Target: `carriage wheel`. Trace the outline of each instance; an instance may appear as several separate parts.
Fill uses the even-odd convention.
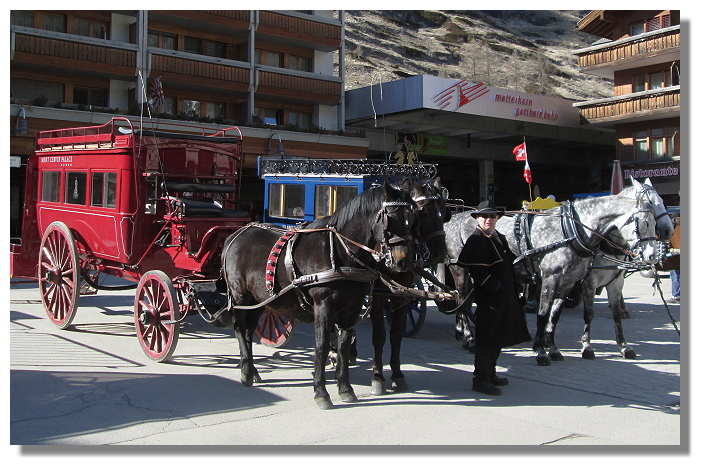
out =
[[[268,309],[266,309],[260,318],[258,326],[255,332],[260,341],[260,343],[267,346],[276,348],[284,346],[291,338],[295,330],[295,320],[291,320],[280,316]]]
[[[174,352],[178,339],[180,329],[179,324],[175,322],[178,310],[178,305],[176,292],[172,282],[162,271],[152,270],[143,275],[138,285],[135,300],[135,325],[139,342],[147,356],[157,362],[166,362]]]
[[[403,337],[415,337],[421,329],[425,321],[427,306],[426,298],[415,298],[408,304],[405,328],[403,333]],[[416,287],[420,290],[427,290],[432,291],[435,286],[431,287],[425,285],[421,277],[417,276],[416,279]],[[388,303],[385,303],[385,316],[389,322],[391,314],[391,310]]]
[[[81,279],[77,248],[72,234],[69,228],[62,222],[54,222],[47,227],[41,242],[38,267],[39,290],[45,310],[50,320],[61,329],[66,329],[71,324],[77,309]]]

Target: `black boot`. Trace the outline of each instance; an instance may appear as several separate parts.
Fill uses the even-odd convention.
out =
[[[498,396],[502,394],[500,389],[494,385],[488,380],[481,380],[473,379],[473,383],[472,390],[481,393],[489,395]]]

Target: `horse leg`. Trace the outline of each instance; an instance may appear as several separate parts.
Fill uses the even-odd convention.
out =
[[[590,341],[591,324],[594,318],[594,312],[595,284],[590,276],[583,281],[582,290],[582,294],[584,309],[584,331],[581,339],[582,345],[582,358],[591,360],[595,358],[595,353]]]
[[[564,299],[560,298],[555,298],[552,303],[546,333],[546,344],[549,349],[549,357],[554,361],[564,361],[564,357],[555,343],[555,333],[556,327],[561,315]]]
[[[537,312],[537,330],[534,340],[533,349],[537,354],[536,359],[537,363],[542,366],[551,366],[551,359],[546,351],[546,332],[549,319],[548,315],[554,290],[544,289],[540,289],[541,294],[539,300],[539,304]],[[544,286],[549,287],[546,282]]]
[[[255,311],[237,311],[234,329],[238,341],[240,352],[241,381],[245,386],[250,387],[256,382],[261,382],[261,378],[258,373],[254,365],[254,357],[252,351],[253,336],[256,329],[261,312],[259,309]]]
[[[372,325],[372,341],[374,349],[374,355],[372,367],[373,373],[371,395],[382,395],[386,393],[386,388],[385,379],[383,373],[383,352],[386,339],[386,333],[384,313],[384,305],[386,301],[385,297],[377,295],[371,298],[370,317]]]
[[[316,304],[315,309],[314,331],[315,341],[314,368],[313,377],[314,399],[319,408],[326,410],[332,408],[333,404],[326,389],[325,368],[330,349],[331,331],[333,324],[331,317],[328,313],[330,310]]]
[[[627,359],[636,359],[637,357],[636,353],[627,343],[623,333],[622,316],[622,310],[620,307],[620,300],[623,302],[622,290],[624,282],[624,278],[620,276],[611,283],[607,285],[607,290],[610,307],[614,323],[617,344],[623,357]]]
[[[390,334],[390,341],[391,351],[390,366],[392,373],[392,377],[393,387],[396,392],[405,392],[409,389],[404,376],[401,370],[401,361],[400,357],[401,345],[403,337],[403,333],[405,329],[406,317],[409,305],[408,301],[404,299],[394,299],[392,302],[392,310]]]
[[[340,330],[338,336],[338,357],[336,369],[336,375],[338,386],[339,395],[342,401],[348,403],[356,402],[357,398],[350,383],[349,376],[349,361],[352,339],[354,332],[351,330]]]

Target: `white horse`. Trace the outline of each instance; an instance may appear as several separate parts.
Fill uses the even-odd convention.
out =
[[[622,294],[626,270],[620,268],[619,264],[628,262],[627,256],[607,246],[596,257],[589,275],[581,282],[581,292],[583,303],[585,325],[582,340],[582,357],[586,359],[594,359],[595,353],[590,341],[590,335],[591,323],[594,317],[594,300],[597,289],[604,288],[607,293],[608,301],[615,325],[616,341],[623,356],[628,359],[636,359],[636,354],[626,341],[623,330],[622,319],[631,317]],[[642,184],[630,177],[632,184],[621,192],[620,196],[643,201],[655,215],[656,224],[656,233],[660,242],[667,242],[673,236],[674,228],[663,201],[649,179]]]

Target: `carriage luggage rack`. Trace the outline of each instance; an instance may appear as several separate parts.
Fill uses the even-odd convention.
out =
[[[437,168],[435,164],[427,163],[418,163],[411,165],[399,165],[387,162],[376,162],[367,160],[341,159],[329,159],[298,157],[277,157],[259,156],[259,172],[260,176],[268,174],[319,175],[330,175],[351,176],[364,175],[387,176],[404,176],[426,178],[431,178],[437,175]]]
[[[37,132],[36,151],[61,150],[77,150],[98,149],[129,148],[132,144],[132,124],[127,118],[115,117],[107,123],[101,125],[41,131]],[[127,134],[119,130],[125,129],[124,125],[130,129]]]

